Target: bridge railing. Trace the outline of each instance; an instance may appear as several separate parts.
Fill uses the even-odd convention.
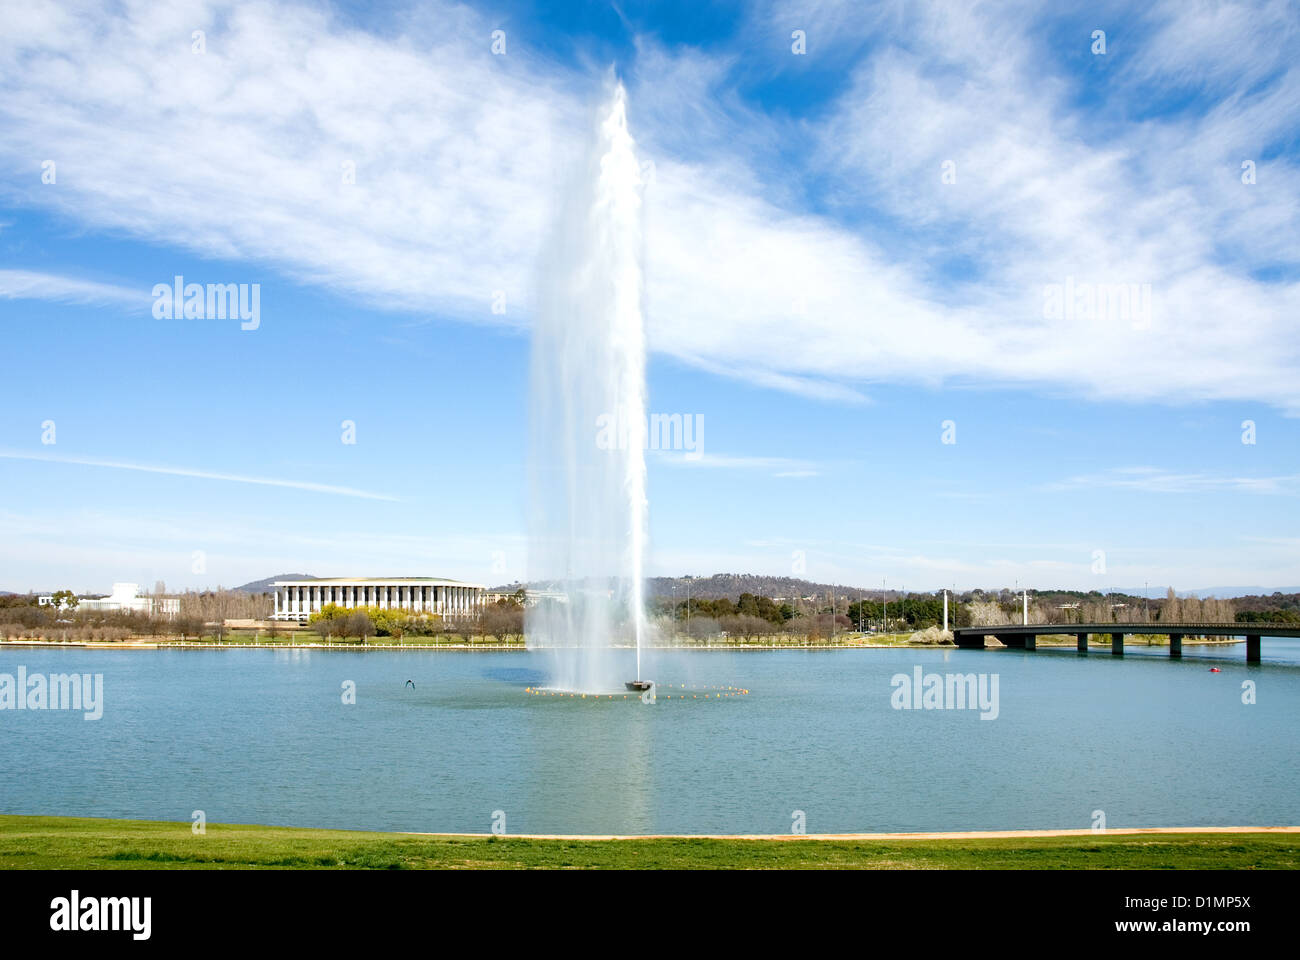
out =
[[[961,630],[1020,628],[1044,628],[1044,633],[1049,628],[1062,628],[1062,632],[1070,632],[1090,628],[1098,628],[1097,632],[1105,632],[1105,628],[1139,627],[1144,628],[1177,628],[1176,631],[1193,630],[1198,627],[1223,628],[1233,627],[1248,630],[1272,627],[1300,627],[1300,624],[1295,624],[1271,621],[1255,621],[1191,622],[1133,621],[1113,622],[1102,621],[1081,623],[1035,623],[1025,624],[1017,622],[998,624],[959,626],[954,628]]]

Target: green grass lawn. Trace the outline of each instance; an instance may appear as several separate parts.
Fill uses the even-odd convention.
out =
[[[467,836],[429,837],[402,834],[209,824],[205,835],[193,835],[189,823],[49,817],[0,816],[0,869],[267,868],[323,869],[720,868],[1025,869],[1295,869],[1300,867],[1300,834],[1217,834],[1109,835],[1005,839],[846,841],[805,838],[790,840],[696,839],[573,840]]]

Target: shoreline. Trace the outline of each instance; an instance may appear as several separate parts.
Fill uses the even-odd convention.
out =
[[[531,652],[525,643],[386,643],[364,644],[313,642],[236,640],[225,642],[192,640],[136,639],[119,641],[22,639],[0,639],[0,648],[17,647],[137,650],[178,649],[224,650],[239,649],[300,649],[363,652],[369,651],[434,650],[465,652]],[[905,641],[889,643],[818,641],[814,642],[760,643],[717,643],[704,645],[656,644],[644,646],[643,650],[710,651],[835,650],[877,649],[959,650],[955,644],[916,643]],[[1244,643],[1244,638],[1224,637],[1182,641],[1184,646],[1229,646]],[[1074,649],[1074,640],[1053,641],[1040,639],[1037,646],[1041,648]],[[1128,646],[1169,647],[1167,638],[1162,642],[1133,642]],[[1110,642],[1099,640],[1088,645],[1104,650],[1110,650]],[[612,645],[610,649],[636,649],[629,645]],[[575,647],[532,648],[534,652],[541,649],[580,649]],[[992,650],[1003,649],[999,647],[986,647]]]
[[[799,869],[1100,870],[1129,869],[1192,870],[1294,870],[1300,867],[1300,826],[1031,830],[934,833],[573,835],[428,833],[207,823],[203,834],[194,833],[192,821],[156,821],[0,814],[0,869],[82,870],[161,869],[341,869],[384,870],[431,869]]]
[[[490,833],[390,830],[245,823],[209,823],[207,827],[240,830],[285,830],[330,833],[377,834],[394,837],[424,837],[473,840],[591,841],[595,842],[707,840],[718,841],[830,841],[837,842],[925,840],[945,841],[1121,836],[1269,834],[1288,835],[1300,834],[1300,825],[1130,827],[1096,830],[1088,827],[1077,828],[899,832],[785,833],[688,833],[606,834]],[[191,821],[161,821],[141,819],[9,813],[0,815],[0,835],[15,821],[36,819],[60,823],[92,825],[104,824],[191,828]]]
[[[1195,834],[1214,835],[1237,834],[1300,834],[1300,825],[1294,826],[1225,826],[1109,828],[1099,831],[1088,828],[937,832],[873,833],[743,834],[532,834],[519,833],[504,835],[401,831],[401,835],[447,838],[486,839],[496,835],[498,840],[517,839],[552,841],[710,840],[781,841],[815,840],[840,842],[921,840],[925,841],[1046,838],[1101,836],[1184,835]]]

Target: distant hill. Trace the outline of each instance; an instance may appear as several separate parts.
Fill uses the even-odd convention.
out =
[[[683,601],[688,593],[699,600],[736,599],[743,593],[786,599],[808,597],[824,599],[832,589],[838,598],[854,599],[859,595],[878,600],[881,593],[880,585],[866,587],[810,581],[802,578],[757,574],[720,573],[701,577],[651,577],[646,580],[646,594],[648,598],[674,596]],[[1255,586],[1240,587],[1218,587],[1176,591],[1179,597],[1236,599],[1238,610],[1300,609],[1300,587],[1271,588]],[[1079,591],[1031,588],[1030,592],[1040,603],[1055,604],[1108,596],[1115,600],[1137,601],[1144,596],[1161,601],[1169,587],[1152,585],[1149,589],[1109,587],[1103,590]],[[311,574],[286,573],[236,586],[233,591],[253,594],[270,592],[273,581],[320,579]],[[998,589],[965,589],[956,592],[955,599],[965,603],[975,599],[995,599],[1013,592],[1009,586]],[[512,592],[522,586],[532,589],[546,589],[554,585],[543,582],[515,583],[488,588],[494,592]],[[891,602],[902,594],[891,586],[885,591]],[[935,591],[909,591],[910,595],[939,592]]]
[[[271,592],[271,586],[275,581],[284,580],[303,580],[318,579],[312,575],[293,573],[286,573],[259,580],[250,582],[234,588],[233,591],[254,594],[267,593]]]
[[[648,596],[672,596],[676,587],[676,594],[684,600],[689,586],[690,596],[705,599],[735,598],[744,592],[759,596],[790,598],[810,596],[824,596],[833,589],[837,595],[858,592],[859,588],[836,584],[821,583],[795,577],[752,574],[721,573],[703,577],[653,577],[646,580],[646,592]]]
[[[1223,599],[1241,597],[1269,597],[1278,593],[1285,595],[1300,593],[1300,586],[1276,587],[1246,586],[1237,587],[1213,587],[1190,591],[1176,591],[1179,597],[1195,595],[1201,598],[1213,596]]]
[[[833,589],[838,597],[857,596],[860,589],[867,597],[874,594],[869,588],[815,582],[792,577],[752,574],[735,574],[725,573],[701,577],[652,577],[645,580],[646,597],[673,596],[675,587],[678,598],[685,600],[689,588],[690,597],[702,600],[728,598],[733,600],[743,593],[750,593],[756,596],[790,598],[814,596],[824,597]],[[491,588],[495,592],[513,591],[524,585],[531,589],[547,589],[555,585],[544,582],[531,582],[527,584],[515,583]],[[890,589],[887,594],[892,598],[898,595],[898,590]],[[880,591],[879,586],[873,592],[878,597]]]

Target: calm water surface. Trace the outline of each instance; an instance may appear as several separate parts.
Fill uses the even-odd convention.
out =
[[[1104,653],[934,650],[722,651],[654,655],[647,674],[702,698],[657,703],[537,697],[524,688],[548,681],[548,659],[540,653],[364,652],[288,650],[138,651],[0,648],[0,673],[103,673],[105,708],[99,722],[65,712],[0,711],[0,812],[179,820],[203,809],[209,821],[389,830],[487,832],[495,810],[505,811],[508,833],[789,832],[793,810],[805,811],[808,832],[889,831],[1088,827],[1094,810],[1104,810],[1108,826],[1298,824],[1300,815],[1300,641],[1264,640],[1264,664],[1245,665],[1243,647],[1189,647],[1181,664],[1136,646],[1123,660]],[[998,674],[999,716],[987,721],[971,710],[894,710],[890,678],[919,666],[926,672]],[[749,696],[702,700],[707,687],[748,687]],[[1255,681],[1257,704],[1242,704],[1242,681]],[[342,704],[343,682],[356,682],[356,705]]]

